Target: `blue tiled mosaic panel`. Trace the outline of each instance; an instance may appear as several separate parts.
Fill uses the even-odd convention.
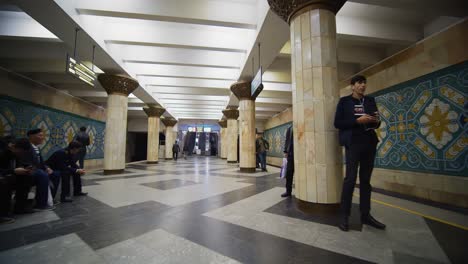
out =
[[[468,61],[463,63],[448,67],[424,76],[394,86],[374,94],[382,119],[381,128],[377,131],[380,139],[376,161],[376,167],[392,169],[452,175],[468,177],[468,159],[467,155],[468,147],[468,102],[467,98],[468,90]]]
[[[41,152],[46,160],[54,151],[67,146],[81,126],[85,126],[90,136],[91,143],[87,148],[87,154],[86,159],[100,159],[104,157],[104,143],[105,123],[100,121],[86,118],[76,115],[20,100],[5,96],[0,96],[0,136],[13,135],[16,137],[25,137],[28,130],[32,128],[42,128],[45,132],[46,138],[45,142],[41,147]]]
[[[284,157],[283,152],[285,141],[286,134],[287,130],[292,124],[292,122],[289,122],[284,124],[264,131],[264,138],[269,142],[270,148],[269,152],[267,152],[267,156],[276,157]]]

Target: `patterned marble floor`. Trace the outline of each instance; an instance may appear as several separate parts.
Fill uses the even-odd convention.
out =
[[[228,165],[225,160],[208,157],[192,157],[187,160],[163,161],[158,164],[133,163],[128,165],[125,174],[105,176],[99,171],[84,177],[84,190],[90,194],[86,197],[81,197],[70,204],[59,204],[56,210],[18,217],[16,223],[0,226],[0,263],[240,263],[468,263],[468,255],[465,251],[468,240],[468,215],[461,213],[377,193],[373,194],[373,215],[387,224],[386,232],[359,225],[359,221],[354,221],[352,231],[345,233],[339,231],[332,220],[302,213],[297,210],[293,199],[281,198],[284,183],[279,177],[279,169],[268,166],[268,172],[240,173],[237,165]],[[353,213],[359,206],[353,205]]]

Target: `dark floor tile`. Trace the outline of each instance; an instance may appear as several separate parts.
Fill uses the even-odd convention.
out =
[[[466,230],[449,225],[436,221],[426,218],[424,218],[426,222],[439,244],[446,254],[452,263],[468,263],[468,256],[467,252],[468,244],[468,231]]]
[[[340,223],[341,217],[339,211],[328,211],[320,210],[320,208],[311,211],[305,212],[299,209],[297,205],[297,200],[293,198],[288,198],[290,199],[285,199],[273,206],[265,210],[265,212],[294,218],[328,225],[332,226],[336,226]],[[351,211],[351,216],[349,220],[350,228],[351,230],[362,231],[362,225],[360,221],[360,213],[359,206],[353,203]]]
[[[167,190],[174,189],[186,186],[194,185],[199,183],[187,180],[175,179],[171,179],[173,180],[166,180],[162,181],[145,183],[141,184],[141,185],[152,188],[162,190]]]

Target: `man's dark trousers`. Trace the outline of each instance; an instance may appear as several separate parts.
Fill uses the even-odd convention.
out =
[[[82,193],[82,188],[81,177],[82,176],[77,173],[74,173],[73,176],[73,195],[76,195]]]
[[[173,152],[173,159],[176,160],[178,159],[178,152]]]
[[[372,188],[370,184],[370,179],[374,165],[374,161],[376,153],[376,143],[368,143],[366,144],[352,144],[345,148],[346,162],[346,173],[343,186],[341,201],[341,208],[342,212],[345,216],[349,216],[351,212],[352,197],[356,182],[359,166],[360,192],[360,207],[361,215],[365,216],[369,214],[370,210],[370,200]]]
[[[294,172],[294,159],[293,155],[288,155],[287,161],[286,172],[286,192],[287,194],[291,194],[292,193],[292,189]]]
[[[51,177],[54,187],[52,190],[52,197],[55,198],[56,194],[58,191],[58,187],[60,184],[60,180],[61,182],[61,197],[60,195],[61,200],[64,200],[65,198],[70,196],[70,172],[66,171],[54,171],[54,172],[51,176]]]
[[[86,148],[81,148],[79,153],[78,154],[79,165],[81,169],[84,169],[84,159],[86,155],[87,151]]]

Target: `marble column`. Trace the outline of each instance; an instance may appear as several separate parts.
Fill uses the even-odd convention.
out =
[[[166,127],[165,130],[165,137],[166,135],[165,144],[165,159],[167,160],[171,160],[173,159],[172,152],[172,147],[175,142],[176,138],[175,134],[173,130],[174,126],[177,122],[177,120],[173,118],[165,118],[161,120]]]
[[[220,130],[220,134],[221,140],[220,139],[221,145],[221,149],[220,158],[223,159],[227,159],[227,120],[226,120],[217,121],[221,128]]]
[[[237,163],[237,153],[238,155],[237,149],[238,127],[238,122],[237,120],[239,116],[239,111],[235,108],[237,107],[228,107],[228,109],[222,111],[225,116],[226,116],[227,120],[227,131],[226,135],[227,139],[227,150],[226,148],[227,154],[227,163]]]
[[[252,173],[256,171],[255,139],[255,97],[251,97],[251,87],[250,82],[238,82],[231,85],[231,90],[239,100],[239,114],[240,136],[240,172],[248,172]]]
[[[300,201],[318,204],[336,204],[340,202],[341,190],[343,179],[342,170],[343,166],[342,153],[338,141],[338,134],[333,125],[334,116],[339,96],[337,80],[336,27],[335,16],[346,0],[308,0],[290,1],[268,0],[272,10],[290,24],[291,46],[293,117],[295,169],[295,195]]]
[[[123,173],[125,166],[126,137],[127,131],[127,121],[128,99],[128,95],[134,91],[139,85],[137,81],[131,78],[121,75],[101,74],[97,77],[99,81],[108,94],[106,114],[106,125],[104,147],[104,174],[114,174]]]
[[[147,163],[152,164],[158,163],[159,149],[159,141],[160,119],[161,115],[165,112],[165,109],[161,107],[153,105],[148,106],[143,108],[148,117],[148,129],[147,152]]]

